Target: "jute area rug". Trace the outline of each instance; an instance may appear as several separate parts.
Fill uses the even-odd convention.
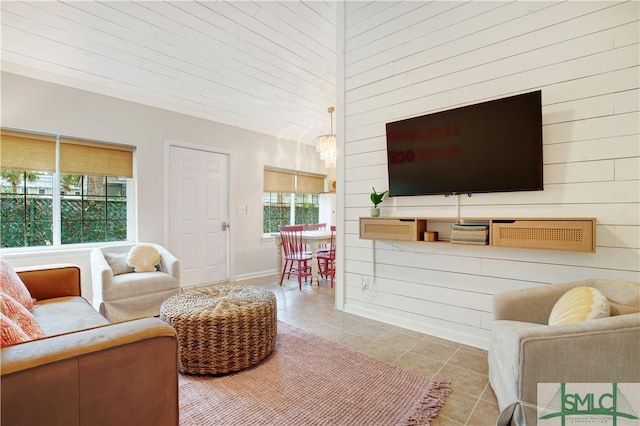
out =
[[[270,356],[256,366],[234,373],[216,376],[179,375],[180,426],[231,425],[381,425],[429,425],[429,421],[436,416],[449,392],[449,381],[437,382],[351,350],[324,338],[279,321],[276,348]]]

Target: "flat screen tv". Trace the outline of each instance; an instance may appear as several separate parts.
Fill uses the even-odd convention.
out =
[[[389,190],[389,196],[427,195],[440,194],[445,195],[516,191],[534,191],[543,189],[542,132],[541,90],[392,122],[386,124]]]

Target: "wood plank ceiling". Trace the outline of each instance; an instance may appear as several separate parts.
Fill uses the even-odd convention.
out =
[[[1,49],[3,70],[244,128],[305,143],[315,144],[315,137],[328,132],[330,124],[327,108],[336,104],[336,18],[335,1],[181,1],[171,2],[149,1],[77,1],[61,2],[39,1],[2,1],[0,18],[2,27]]]

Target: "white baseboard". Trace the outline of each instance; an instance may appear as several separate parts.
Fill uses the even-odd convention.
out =
[[[277,274],[278,272],[274,269],[272,270],[260,271],[247,274],[243,274],[237,275],[235,276],[234,281],[242,281],[250,279],[259,278]]]

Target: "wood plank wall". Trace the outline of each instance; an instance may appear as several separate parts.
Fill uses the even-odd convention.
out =
[[[344,69],[338,70],[338,79],[345,87],[343,119],[345,164],[344,310],[479,347],[488,347],[493,293],[586,278],[611,277],[639,280],[640,271],[639,2],[346,2],[338,11],[344,13],[344,33],[337,38],[344,41]],[[387,189],[385,122],[536,90],[542,89],[545,191],[451,196],[388,197],[380,206],[386,216],[434,216],[461,217],[597,217],[597,253],[592,254],[359,240],[357,218],[369,215],[371,186],[379,190]],[[370,289],[362,289],[363,278],[370,281]]]

